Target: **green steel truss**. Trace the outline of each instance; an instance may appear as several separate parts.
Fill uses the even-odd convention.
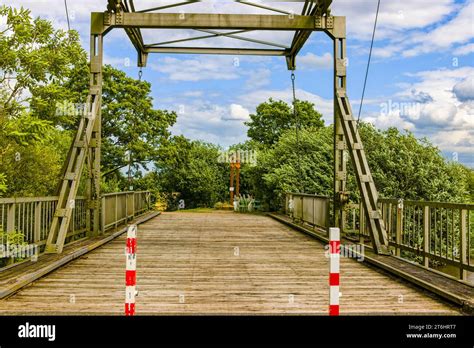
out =
[[[348,150],[355,171],[366,215],[374,249],[379,253],[388,254],[388,243],[386,231],[378,207],[378,193],[373,181],[362,144],[346,93],[346,22],[345,17],[331,15],[330,6],[333,0],[302,0],[303,6],[301,14],[295,14],[259,3],[247,1],[234,1],[239,4],[261,8],[278,14],[229,14],[187,13],[182,11],[178,13],[159,12],[162,10],[196,3],[201,1],[188,1],[136,10],[133,0],[108,0],[107,11],[91,13],[91,49],[89,111],[81,121],[77,136],[70,150],[59,196],[59,201],[46,246],[46,252],[61,252],[70,220],[79,180],[87,163],[89,177],[87,181],[88,215],[91,235],[99,233],[100,189],[100,145],[102,76],[103,38],[112,28],[123,28],[138,53],[137,66],[145,67],[149,53],[254,55],[285,56],[289,71],[296,69],[296,57],[313,31],[323,31],[333,39],[334,45],[334,200],[335,224],[343,229],[344,205],[346,201],[347,159],[344,155]],[[149,43],[144,42],[141,29],[192,29],[203,35],[178,40]],[[257,48],[182,46],[173,44],[204,39],[209,39],[214,37],[227,37],[237,40],[250,41],[263,47]],[[294,31],[294,36],[290,46],[250,38],[241,34],[257,30]]]

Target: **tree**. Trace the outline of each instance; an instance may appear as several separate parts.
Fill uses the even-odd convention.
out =
[[[4,189],[0,191],[3,191],[5,196],[37,196],[54,195],[67,149],[72,139],[72,134],[67,131],[63,131],[50,127],[44,128],[42,127],[23,130],[22,125],[23,121],[27,121],[32,117],[24,116],[10,122],[12,127],[21,135],[12,134],[4,136],[0,135],[0,173],[2,173]]]
[[[16,9],[2,5],[0,9],[0,16],[5,24],[0,33],[0,193],[8,196],[15,195],[42,195],[54,193],[65,151],[70,141],[70,133],[55,128],[56,123],[50,112],[42,106],[48,104],[55,105],[55,100],[67,90],[58,88],[68,78],[72,68],[77,61],[85,60],[85,55],[79,41],[79,37],[76,32],[71,31],[67,33],[60,30],[54,30],[50,22],[38,18],[32,19],[28,10],[22,8]]]
[[[155,160],[158,155],[160,146],[170,135],[168,128],[175,123],[177,116],[175,112],[169,112],[165,110],[158,110],[153,108],[153,100],[151,96],[151,83],[144,81],[140,81],[127,76],[124,72],[107,65],[104,69],[104,76],[102,122],[103,151],[102,164],[104,171],[127,166],[129,156],[134,168],[139,169],[141,165],[146,168],[147,162]]]
[[[291,129],[296,127],[296,120],[293,114],[292,109],[288,104],[283,101],[275,101],[270,98],[269,101],[259,104],[256,109],[256,113],[250,115],[250,121],[245,123],[249,128],[247,134],[249,138],[261,144],[270,146],[276,143],[281,135],[286,130]],[[319,128],[324,126],[324,122],[321,114],[314,109],[314,104],[307,101],[302,101],[296,100],[296,109],[300,122],[300,128]]]
[[[361,123],[359,129],[375,183],[382,197],[391,198],[401,198],[410,200],[423,200],[457,202],[466,202],[468,193],[467,177],[462,165],[447,162],[438,148],[429,142],[426,138],[418,139],[410,132],[402,133],[394,127],[382,131],[369,124]],[[358,198],[358,193],[353,185],[352,190]]]
[[[211,207],[217,202],[227,198],[228,191],[228,164],[220,163],[218,161],[220,150],[217,146],[199,141],[192,141],[182,136],[175,136],[161,149],[159,158],[155,163],[159,184],[162,192],[172,193],[175,192],[180,192],[180,198],[185,200],[186,207],[206,206]]]
[[[35,111],[34,116],[50,119],[54,115],[55,101],[67,92],[60,86],[69,76],[76,62],[85,60],[86,55],[80,44],[78,32],[72,31],[54,30],[51,22],[38,18],[32,19],[30,11],[23,8],[17,9],[3,5],[0,9],[0,16],[5,19],[6,25],[0,33],[0,112],[11,117],[16,117],[30,105]]]
[[[250,192],[259,199],[268,203],[272,209],[277,209],[285,192],[299,192],[314,193],[322,195],[331,193],[332,183],[332,127],[323,127],[321,128],[308,128],[302,129],[297,140],[295,130],[287,130],[282,133],[277,143],[272,147],[268,147],[259,150],[256,166],[245,166],[242,172],[243,181],[249,182],[251,187]]]

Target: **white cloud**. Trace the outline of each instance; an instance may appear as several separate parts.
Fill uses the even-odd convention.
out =
[[[391,112],[387,114],[374,115],[363,118],[363,121],[368,122],[381,129],[386,129],[390,127],[395,127],[400,129],[409,130],[414,130],[415,126],[414,124],[406,120],[401,117],[399,112]]]
[[[427,2],[423,0],[419,0],[414,2],[419,6],[423,4],[423,12],[432,19],[427,21],[422,25],[413,27],[407,26],[400,26],[394,32],[387,36],[381,35],[377,32],[377,39],[389,39],[389,43],[382,47],[374,47],[374,56],[382,58],[386,58],[398,55],[405,57],[413,57],[418,55],[450,49],[454,46],[468,43],[470,40],[474,39],[473,17],[474,9],[474,5],[470,0],[463,6],[456,5],[453,1],[444,1],[444,4],[429,4],[430,10],[426,11]],[[451,19],[445,22],[441,22],[442,16],[432,16],[432,8],[442,6],[448,9],[444,15],[455,13]],[[466,45],[454,52],[454,54],[467,54],[472,50],[472,46]],[[379,22],[384,23],[383,16]],[[402,23],[408,18],[403,18]],[[410,17],[413,13],[410,10]],[[408,11],[402,13],[408,13]]]
[[[474,101],[474,78],[473,76],[469,76],[466,78],[458,83],[453,87],[453,91],[459,101],[463,102],[470,101]]]
[[[372,115],[367,120],[382,128],[393,126],[411,130],[420,135],[427,136],[443,150],[465,153],[474,153],[473,139],[474,135],[474,96],[473,85],[474,67],[465,67],[456,69],[443,69],[424,71],[413,74],[406,74],[415,82],[399,85],[404,89],[394,95],[399,105],[406,104],[413,107],[406,112],[402,112],[396,108],[389,108],[389,112]]]
[[[233,120],[248,121],[249,119],[249,110],[238,104],[231,104],[230,107],[230,116],[229,120]]]
[[[194,90],[196,91],[188,91],[181,94],[185,97],[201,97],[203,95],[203,91],[199,90]]]
[[[470,43],[462,46],[460,46],[453,51],[453,54],[459,56],[467,55],[473,53],[474,51],[474,43]],[[473,20],[474,22],[474,17]]]
[[[279,90],[262,89],[254,91],[250,93],[241,95],[237,99],[243,106],[250,110],[255,110],[257,106],[271,98],[275,100],[282,100],[291,105],[293,96],[291,89]],[[301,100],[306,100],[313,103],[316,110],[323,114],[322,115],[327,125],[333,122],[333,101],[323,98],[318,95],[312,93],[301,89],[296,89],[296,97]]]
[[[331,54],[327,52],[320,56],[309,52],[305,55],[303,55],[296,58],[297,67],[303,69],[309,70],[320,69],[327,69],[332,68],[333,64],[333,59]]]
[[[265,68],[257,68],[259,69],[244,72],[245,75],[246,73],[249,77],[245,83],[245,89],[249,90],[253,90],[261,88],[269,84],[270,82],[271,75],[271,71],[269,69]]]
[[[474,129],[467,129],[465,130],[443,130],[438,132],[437,134],[433,135],[432,140],[441,148],[446,151],[450,151],[464,153],[473,154],[474,144]]]
[[[377,39],[382,39],[400,37],[400,33],[408,30],[419,29],[429,26],[441,20],[452,13],[456,8],[455,0],[413,0],[409,1],[395,0],[381,1],[377,32]],[[332,9],[333,15],[344,15],[347,19],[347,25],[348,37],[365,40],[370,40],[374,23],[377,4],[376,1],[358,0],[340,0],[333,2]]]
[[[175,105],[174,109],[176,109],[178,113],[177,123],[172,128],[172,134],[182,134],[192,139],[221,144],[223,146],[227,146],[246,140],[247,129],[243,122],[248,118],[248,110],[239,104],[223,105],[213,104],[201,99],[191,101],[185,105]]]
[[[216,56],[208,57],[200,56],[190,59],[179,59],[166,56],[161,58],[158,63],[149,63],[149,66],[154,70],[167,75],[170,80],[181,81],[223,80],[231,80],[239,78],[238,70],[238,66],[234,65],[233,57],[223,56]]]
[[[473,17],[474,9],[474,5],[472,2],[468,2],[468,4],[461,9],[454,18],[430,31],[428,34],[425,32],[419,32],[414,35],[407,41],[408,47],[413,46],[413,47],[403,51],[403,55],[406,57],[411,57],[423,53],[435,52],[441,49],[447,49],[451,47],[455,44],[460,44],[465,43],[474,38]]]

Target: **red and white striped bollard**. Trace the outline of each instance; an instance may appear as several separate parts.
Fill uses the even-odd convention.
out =
[[[329,233],[330,252],[329,259],[330,266],[329,281],[330,290],[329,295],[329,316],[339,316],[339,302],[340,268],[340,232],[339,228],[330,228]]]
[[[136,284],[136,259],[137,243],[136,239],[137,225],[130,225],[127,232],[126,251],[126,274],[125,278],[126,284],[125,312],[125,316],[133,316],[135,313],[135,306]]]

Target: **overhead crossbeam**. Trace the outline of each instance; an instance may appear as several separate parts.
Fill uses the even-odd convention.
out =
[[[150,47],[167,45],[167,44],[184,42],[191,41],[203,40],[204,39],[213,38],[221,36],[226,36],[230,37],[231,35],[236,34],[248,32],[247,30],[239,30],[233,31],[229,33],[221,33],[213,31],[205,30],[197,30],[203,32],[211,33],[211,35],[206,35],[194,37],[179,39],[167,41],[160,42],[146,45],[145,47]]]
[[[218,48],[196,47],[147,47],[145,53],[153,53],[194,54],[206,54],[229,55],[250,55],[273,56],[288,56],[288,50],[268,49],[261,49],[239,48]]]
[[[110,25],[117,28],[139,28],[162,29],[218,29],[222,30],[233,29],[256,30],[311,30],[324,29],[317,25],[318,20],[311,16],[293,15],[295,16],[281,15],[249,14],[232,14],[188,13],[127,13],[125,12],[119,15],[114,13],[109,13]]]
[[[198,0],[184,1],[172,4],[152,7],[136,11],[133,0],[108,0],[108,12],[104,13],[104,27],[110,29],[115,28],[124,28],[127,34],[138,53],[138,66],[145,66],[148,53],[181,53],[194,52],[214,54],[239,54],[238,52],[245,54],[255,54],[260,51],[251,51],[239,48],[227,48],[223,50],[219,48],[207,48],[199,51],[194,47],[177,47],[175,52],[169,47],[165,50],[156,50],[151,48],[168,44],[223,36],[268,46],[278,47],[284,49],[287,60],[288,69],[292,70],[296,69],[295,58],[313,31],[323,31],[331,28],[333,20],[330,16],[330,6],[333,0],[305,0],[301,15],[296,15],[291,12],[254,2],[241,0],[235,0],[235,2],[244,5],[251,6],[282,14],[283,15],[253,14],[222,14],[178,13],[162,13],[152,12],[202,2]],[[224,33],[220,32],[214,36],[201,36],[151,44],[144,44],[140,28],[155,29],[191,29],[210,32],[211,29],[252,31],[250,30],[286,30],[295,32],[291,47],[284,45],[235,35],[235,33]],[[279,56],[283,54],[279,49],[274,55]],[[264,50],[264,55],[271,55],[269,50]]]
[[[233,35],[236,33],[224,33],[211,30],[201,29],[197,29],[198,31],[212,33],[219,36],[229,37],[230,38],[239,40],[244,41],[265,45],[287,49],[289,48],[288,46],[272,42],[261,40],[254,39],[241,36],[237,35]],[[243,31],[246,32],[250,32],[247,30]]]

